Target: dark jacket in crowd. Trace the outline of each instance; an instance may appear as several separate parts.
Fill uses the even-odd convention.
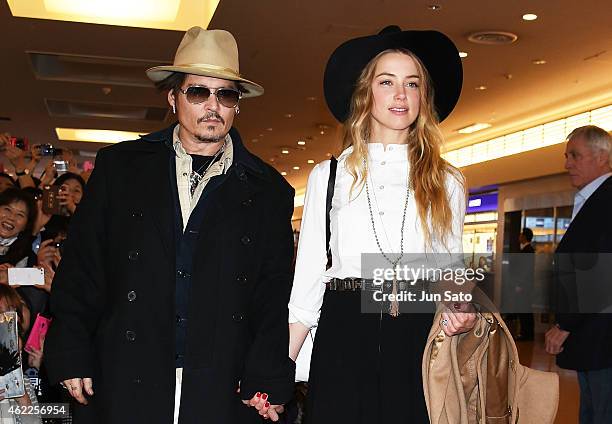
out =
[[[58,381],[74,377],[94,377],[94,393],[88,406],[78,406],[75,411],[75,423],[172,424],[175,392],[176,330],[175,290],[177,270],[175,253],[177,236],[175,207],[177,200],[171,128],[100,150],[82,202],[72,220],[63,258],[55,278],[50,307],[55,317],[44,348],[50,379]],[[259,392],[268,392],[270,403],[286,403],[293,393],[294,364],[288,357],[288,299],[291,286],[293,189],[277,172],[244,148],[237,132],[232,129],[233,163],[225,175],[211,179],[200,199],[204,209],[195,244],[188,309],[180,423],[260,423],[258,413],[240,402]]]
[[[557,364],[563,368],[581,371],[602,369],[612,367],[612,279],[612,219],[612,177],[609,178],[589,197],[571,223],[557,248],[555,258],[555,271],[559,305],[562,313],[557,314],[557,320],[560,328],[571,333],[563,345],[563,351],[557,355]],[[607,308],[609,313],[587,313],[601,311]]]

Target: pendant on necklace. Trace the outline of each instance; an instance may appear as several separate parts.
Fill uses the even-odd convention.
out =
[[[393,299],[390,303],[389,312],[390,316],[394,317],[395,318],[399,316],[400,314],[399,307],[399,303],[397,299],[398,293],[397,269],[395,269],[393,276],[392,291]]]

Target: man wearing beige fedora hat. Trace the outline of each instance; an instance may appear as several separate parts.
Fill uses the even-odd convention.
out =
[[[207,422],[225,424],[260,422],[262,416],[275,422],[293,393],[294,363],[288,358],[287,304],[291,285],[293,189],[278,172],[245,149],[233,125],[242,98],[263,95],[263,87],[239,75],[238,47],[230,32],[195,27],[188,30],[178,48],[173,65],[150,68],[146,73],[164,93],[178,122],[161,131],[101,149],[78,212],[74,216],[68,245],[55,278],[51,302],[54,316],[53,328],[47,337],[45,354],[51,380],[61,382],[76,400],[74,423],[186,424]]]

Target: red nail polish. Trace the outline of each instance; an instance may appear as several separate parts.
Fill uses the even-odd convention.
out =
[[[267,409],[270,405],[270,403],[266,401],[265,406]]]
[[[265,393],[260,397],[264,400],[267,400],[268,396],[267,393]]]
[[[256,395],[256,397],[260,398],[261,397],[261,393],[259,392],[257,392]]]

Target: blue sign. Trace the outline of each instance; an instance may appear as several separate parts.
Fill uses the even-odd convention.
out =
[[[496,211],[498,206],[498,194],[497,192],[491,193],[475,195],[470,195],[468,199],[467,213],[470,213]]]

